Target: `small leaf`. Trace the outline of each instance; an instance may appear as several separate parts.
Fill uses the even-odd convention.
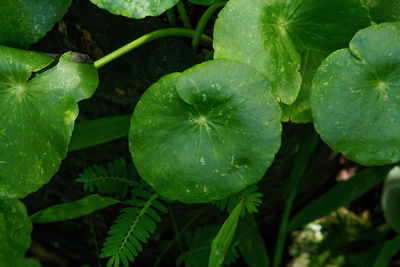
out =
[[[97,70],[90,64],[70,62],[72,55],[68,53],[61,56],[57,65],[41,73],[32,74],[32,72],[41,70],[53,61],[52,59],[37,53],[0,46],[0,115],[0,169],[0,198],[21,198],[35,191],[44,184],[48,182],[58,169],[62,159],[66,156],[68,146],[75,120],[78,114],[78,101],[90,97],[96,89],[98,82]]]
[[[30,245],[31,241],[30,235],[32,230],[32,224],[27,214],[26,208],[23,203],[18,200],[14,199],[5,199],[0,201],[0,259],[5,258],[5,259],[16,258],[23,258]]]
[[[350,43],[350,49],[342,49],[331,54],[320,66],[314,78],[310,97],[315,127],[323,140],[334,150],[342,153],[347,158],[364,165],[382,165],[399,162],[400,158],[400,119],[400,51],[399,47],[400,41],[400,22],[395,22],[371,26],[358,32]]]
[[[26,0],[8,0],[2,2],[0,6],[0,26],[0,45],[10,46],[17,48],[22,48],[26,49],[30,45],[37,42],[41,38],[52,28],[54,24],[62,18],[67,11],[72,0],[42,0],[38,1]]]
[[[317,219],[322,217],[339,208],[352,202],[362,195],[367,192],[384,178],[390,169],[390,166],[385,166],[383,167],[373,167],[365,169],[357,173],[355,176],[348,180],[340,183],[323,194],[314,200],[299,212],[289,221],[288,231],[292,231],[301,227]]]
[[[214,239],[212,243],[210,256],[209,261],[209,267],[217,267],[221,266],[230,247],[235,234],[240,214],[241,214],[243,206],[243,202],[241,200],[237,205],[223,225]]]
[[[397,253],[400,249],[400,236],[396,236],[396,237],[384,243],[380,252],[373,265],[373,267],[382,267],[389,266],[391,260]]]
[[[386,178],[384,187],[382,195],[382,206],[385,218],[389,225],[399,233],[400,233],[400,211],[399,207],[400,203],[400,167],[396,166],[389,173]]]
[[[329,53],[345,46],[356,31],[369,25],[370,21],[367,10],[359,0],[327,0],[323,1],[317,0],[231,0],[220,13],[215,25],[214,40],[215,58],[223,58],[238,61],[252,66],[267,77],[271,82],[273,93],[283,103],[289,105],[293,103],[298,96],[302,81],[300,73],[300,56],[298,52],[306,48]]]
[[[82,149],[98,145],[115,140],[119,138],[127,136],[129,131],[130,121],[131,115],[124,115],[118,116],[105,118],[79,123],[76,124],[73,132],[69,146],[69,151],[73,151]]]
[[[157,16],[161,14],[166,10],[174,6],[179,0],[133,0],[135,1],[129,0],[89,0],[94,4],[101,8],[106,10],[113,14],[125,16],[131,18],[139,19],[148,16]]]
[[[260,233],[253,215],[247,214],[244,218],[239,220],[236,237],[239,243],[238,247],[239,251],[246,263],[248,267],[269,267],[269,260],[265,245],[262,237]]]
[[[137,105],[133,114],[129,138],[132,157],[140,176],[162,196],[171,200],[178,200],[186,203],[207,202],[225,198],[240,191],[261,179],[267,169],[271,164],[280,145],[281,127],[280,119],[281,115],[279,106],[274,97],[264,90],[269,87],[268,81],[253,69],[242,64],[225,60],[212,60],[196,66],[180,74],[176,73],[166,76],[147,90]]]
[[[78,218],[92,213],[96,211],[118,203],[120,203],[120,201],[111,197],[105,197],[94,194],[85,197],[79,200],[73,202],[62,204],[52,206],[43,210],[39,211],[32,215],[30,217],[33,223],[48,223],[68,220]]]

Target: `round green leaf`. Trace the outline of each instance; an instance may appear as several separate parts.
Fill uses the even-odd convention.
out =
[[[32,224],[29,218],[25,207],[22,202],[15,199],[5,199],[0,201],[0,258],[23,258],[27,249],[29,248],[31,240],[30,241],[30,236],[32,229]]]
[[[400,212],[399,208],[400,202],[400,167],[396,166],[389,173],[385,181],[382,197],[382,206],[384,214],[386,220],[390,225],[395,230],[400,233]]]
[[[139,19],[148,16],[157,16],[161,14],[166,10],[174,6],[179,0],[89,0],[94,4],[101,8],[106,10],[113,14],[125,16],[131,18]]]
[[[215,58],[223,58],[235,60],[252,66],[265,75],[271,82],[273,93],[285,104],[292,104],[296,99],[299,93],[302,81],[300,72],[301,60],[299,53],[297,52],[307,48],[316,51],[330,52],[345,46],[356,31],[369,25],[368,11],[359,0],[289,0],[285,1],[277,0],[230,0],[220,14],[215,26],[214,40]]]
[[[272,161],[280,146],[281,127],[280,120],[281,113],[277,100],[265,89],[270,87],[268,81],[253,69],[242,64],[225,60],[214,60],[196,66],[180,74],[174,73],[163,78],[147,90],[137,105],[132,118],[129,139],[133,160],[142,178],[164,197],[188,203],[208,202],[225,198],[240,191],[261,179]]]
[[[97,70],[90,64],[71,62],[75,59],[71,53],[64,54],[59,60],[58,64],[48,70],[42,70],[47,65],[51,63],[52,59],[37,53],[0,46],[0,115],[0,179],[0,198],[21,198],[36,190],[50,179],[58,169],[62,159],[66,156],[68,145],[78,111],[77,101],[90,97],[93,93],[98,83]],[[43,71],[33,76],[31,72],[41,70]]]
[[[0,45],[4,45],[19,48],[26,48],[31,44],[35,43],[47,33],[52,28],[54,24],[62,18],[67,11],[72,0],[41,0],[37,1],[27,0],[8,0],[2,2],[0,6]]]
[[[358,32],[350,43],[350,49],[342,49],[330,55],[319,68],[314,78],[311,94],[311,104],[315,126],[321,137],[333,150],[343,153],[345,157],[364,165],[383,165],[400,161],[400,31],[400,23],[385,23],[372,26]]]

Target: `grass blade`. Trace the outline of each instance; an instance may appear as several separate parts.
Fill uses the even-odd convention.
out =
[[[33,223],[48,223],[68,220],[76,218],[87,215],[96,211],[107,207],[114,204],[120,203],[120,201],[111,197],[105,197],[95,194],[93,194],[76,201],[64,204],[55,205],[40,211],[39,211],[32,215],[30,217]]]

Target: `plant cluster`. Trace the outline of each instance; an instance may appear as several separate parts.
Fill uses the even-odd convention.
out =
[[[0,266],[39,266],[39,262],[23,257],[29,247],[32,223],[54,222],[76,218],[115,204],[125,205],[109,232],[99,257],[107,259],[107,266],[129,266],[143,249],[143,245],[155,231],[163,213],[168,213],[170,202],[177,201],[188,204],[213,202],[230,214],[220,228],[212,225],[176,233],[178,240],[185,232],[187,249],[177,258],[177,264],[217,267],[234,262],[240,254],[249,266],[269,266],[269,260],[252,215],[257,212],[263,195],[256,186],[271,165],[281,145],[282,122],[314,124],[304,134],[283,197],[285,205],[271,266],[281,266],[287,233],[297,229],[358,198],[387,176],[382,197],[382,206],[387,221],[396,231],[400,231],[399,192],[399,168],[392,166],[400,161],[400,1],[379,0],[189,0],[190,4],[207,6],[194,31],[182,0],[90,0],[93,4],[114,14],[136,19],[166,14],[171,27],[149,33],[93,62],[87,56],[72,52],[61,55],[50,55],[29,50],[29,46],[41,39],[68,10],[72,0],[10,0],[0,5],[0,168]],[[75,125],[79,101],[92,97],[99,83],[98,70],[132,50],[153,40],[173,36],[191,37],[194,52],[204,45],[209,59],[184,71],[167,74],[147,89],[136,106],[132,115],[107,118]],[[69,151],[101,144],[127,135],[134,168],[121,159],[106,166],[93,166],[81,173],[76,181],[82,183],[85,190],[94,193],[74,202],[52,206],[29,216],[20,199],[36,191],[52,178]],[[333,150],[361,165],[368,166],[349,180],[339,184],[320,196],[292,217],[291,210],[297,194],[304,182],[319,137]],[[399,236],[382,244],[373,266],[386,266],[400,247]],[[218,11],[218,16],[212,29],[213,39],[204,33],[210,18]],[[176,9],[185,28],[177,27]]]

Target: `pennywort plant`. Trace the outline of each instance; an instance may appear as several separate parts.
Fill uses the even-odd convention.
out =
[[[93,62],[86,56],[73,52],[52,56],[28,50],[29,46],[42,38],[67,11],[72,0],[10,0],[0,6],[0,195],[0,263],[5,262],[39,266],[38,262],[23,257],[29,246],[32,223],[55,222],[79,217],[118,203],[125,206],[108,233],[99,257],[107,259],[107,266],[129,266],[143,249],[143,245],[161,222],[161,214],[171,212],[170,203],[176,201],[188,204],[213,202],[230,213],[221,227],[209,226],[190,232],[190,223],[181,231],[175,228],[176,237],[173,241],[183,248],[182,236],[186,235],[186,250],[177,260],[177,264],[217,267],[234,262],[239,252],[249,266],[269,266],[269,259],[252,214],[257,212],[263,195],[255,185],[266,173],[281,145],[282,122],[314,124],[304,134],[283,198],[285,205],[271,265],[276,267],[281,266],[287,233],[354,200],[378,183],[400,159],[400,1],[342,0],[189,0],[190,4],[207,6],[196,27],[185,7],[189,2],[180,0],[90,0],[93,4],[114,14],[136,19],[165,14],[172,27],[151,32]],[[151,41],[172,36],[190,37],[193,50],[197,52],[202,44],[214,57],[184,71],[168,74],[148,88],[137,104],[132,115],[97,120],[75,125],[78,114],[78,101],[92,97],[99,83],[98,69]],[[50,181],[68,152],[100,144],[127,136],[128,140],[134,168],[129,168],[123,160],[117,160],[106,166],[93,166],[82,172],[77,180],[91,195],[77,201],[50,207],[29,216],[20,200]],[[319,141],[318,136],[330,147],[356,163],[366,166],[382,166],[363,169],[353,178],[327,191],[292,217],[292,206],[312,164],[312,155]],[[400,226],[399,211],[398,168],[394,167],[385,183],[382,204],[388,223],[398,232]],[[374,266],[384,266],[400,248],[398,236],[384,244]],[[211,37],[204,33],[215,12],[219,12]],[[171,243],[154,263],[159,264]],[[184,28],[176,27],[181,20]]]

